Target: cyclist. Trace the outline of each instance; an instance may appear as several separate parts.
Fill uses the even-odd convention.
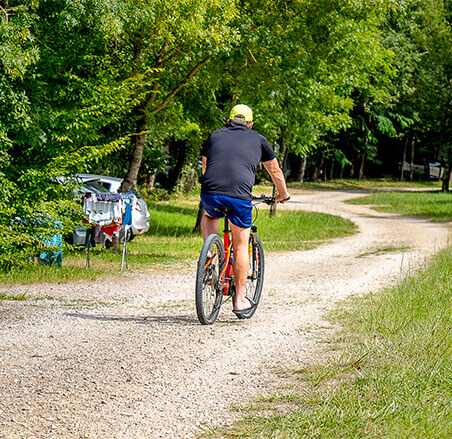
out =
[[[259,163],[263,163],[278,191],[275,201],[282,203],[290,198],[284,177],[273,150],[266,139],[256,131],[252,130],[253,122],[253,112],[247,105],[237,105],[232,108],[226,126],[213,132],[210,136],[202,151],[202,176],[201,202],[205,212],[201,224],[204,240],[211,234],[218,233],[220,218],[224,216],[216,209],[221,206],[229,207],[232,211],[229,215],[231,226],[234,257],[233,264],[236,286],[236,291],[233,308],[235,314],[247,319],[247,314],[255,305],[251,299],[245,297],[245,290],[249,264],[248,244],[252,222],[252,212],[251,193]]]

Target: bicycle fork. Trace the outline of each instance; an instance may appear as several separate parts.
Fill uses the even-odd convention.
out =
[[[253,280],[257,279],[258,267],[257,246],[257,226],[253,225],[251,228],[251,234],[252,238],[251,243],[251,247],[250,251],[252,252],[252,272],[251,276]]]

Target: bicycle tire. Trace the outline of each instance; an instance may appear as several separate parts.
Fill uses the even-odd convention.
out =
[[[256,305],[247,316],[247,318],[251,317],[255,312],[260,301],[263,287],[265,267],[264,249],[260,238],[256,236],[256,242],[253,244],[253,236],[250,234],[249,247],[250,262],[246,284],[246,289],[245,296],[253,300]],[[256,258],[256,273],[253,277],[254,268],[253,270],[254,258]]]
[[[206,325],[210,325],[214,323],[218,316],[222,300],[222,290],[219,277],[223,269],[225,261],[225,254],[222,240],[217,234],[211,234],[205,241],[201,250],[198,262],[196,282],[195,297],[196,310],[198,318],[201,324]]]

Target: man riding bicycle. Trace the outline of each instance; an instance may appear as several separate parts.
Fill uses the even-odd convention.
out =
[[[201,202],[205,212],[201,224],[204,241],[209,235],[218,233],[220,218],[225,216],[216,209],[222,206],[230,208],[229,218],[231,227],[234,257],[233,265],[236,285],[236,291],[233,306],[234,313],[243,318],[247,318],[247,314],[256,306],[252,300],[245,297],[245,290],[249,263],[248,244],[252,222],[252,212],[251,193],[259,163],[263,163],[278,191],[275,201],[282,203],[290,198],[287,189],[285,179],[274,153],[266,138],[252,129],[253,123],[253,112],[247,105],[235,105],[231,111],[226,126],[212,133],[202,151],[202,176]]]

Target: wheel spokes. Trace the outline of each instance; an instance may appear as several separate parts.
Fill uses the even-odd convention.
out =
[[[210,257],[206,261],[204,274],[203,287],[203,304],[204,308],[210,316],[216,310],[216,306],[218,293],[219,271],[219,261],[218,250],[215,244],[213,244],[209,251]]]

